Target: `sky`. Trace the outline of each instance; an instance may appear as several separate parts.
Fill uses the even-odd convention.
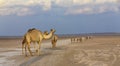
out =
[[[56,29],[56,34],[72,34],[87,33],[91,33],[114,32],[120,32],[120,0],[0,0],[0,36],[20,36],[24,35],[27,31],[28,29],[32,28],[36,28],[42,31],[46,31],[44,30],[50,31],[51,28]]]

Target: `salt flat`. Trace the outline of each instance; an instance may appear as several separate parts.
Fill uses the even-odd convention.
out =
[[[57,47],[55,48],[50,48],[52,47],[50,41],[44,41],[42,44],[41,48],[41,52],[42,52],[40,56],[37,55],[34,51],[34,49],[32,49],[34,56],[31,56],[25,57],[25,55],[22,55],[21,43],[22,39],[13,40],[15,39],[9,40],[0,40],[0,66],[119,66],[120,64],[120,37],[114,36],[103,36],[101,37],[93,37],[93,39],[90,39],[83,42],[76,42],[71,43],[70,38],[66,39],[62,39],[58,40]],[[4,46],[7,45],[9,46]]]

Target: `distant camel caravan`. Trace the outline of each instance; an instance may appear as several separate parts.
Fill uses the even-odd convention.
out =
[[[71,43],[74,42],[84,42],[85,40],[92,39],[92,36],[86,36],[84,37],[77,37],[71,38]]]
[[[28,49],[28,50],[31,56],[33,56],[31,50],[30,51],[30,46],[31,42],[37,42],[38,44],[39,45],[37,50],[38,54],[39,55],[40,55],[40,51],[41,43],[43,39],[48,39],[52,38],[53,34],[54,36],[55,30],[53,29],[52,28],[49,34],[48,32],[48,35],[41,32],[40,30],[33,28],[34,29],[29,29],[25,35],[24,35],[22,43],[22,53],[25,45],[25,54],[27,57],[27,47]]]
[[[86,38],[84,37],[73,37],[75,38],[71,38],[71,43],[74,42],[82,42],[86,40]]]

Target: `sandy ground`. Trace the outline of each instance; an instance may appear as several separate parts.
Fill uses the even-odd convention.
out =
[[[51,48],[51,44],[50,41],[44,42],[42,44],[41,48],[41,52],[42,52],[40,56],[38,56],[32,49],[34,56],[31,56],[25,57],[25,55],[22,55],[21,48],[21,39],[5,39],[0,40],[0,66],[120,66],[120,37],[110,36],[112,37],[106,36],[108,37],[95,37],[92,39],[87,40],[83,42],[76,43],[72,43],[71,44],[70,39],[64,39],[58,40],[57,47],[55,48]]]

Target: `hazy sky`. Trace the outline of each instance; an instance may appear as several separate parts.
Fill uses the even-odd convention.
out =
[[[0,0],[0,36],[11,36],[24,35],[25,32],[30,28],[36,28],[42,31],[46,30],[50,31],[51,27],[52,28],[56,29],[56,33],[58,34],[62,34],[85,33],[104,32],[120,32],[120,0]]]

